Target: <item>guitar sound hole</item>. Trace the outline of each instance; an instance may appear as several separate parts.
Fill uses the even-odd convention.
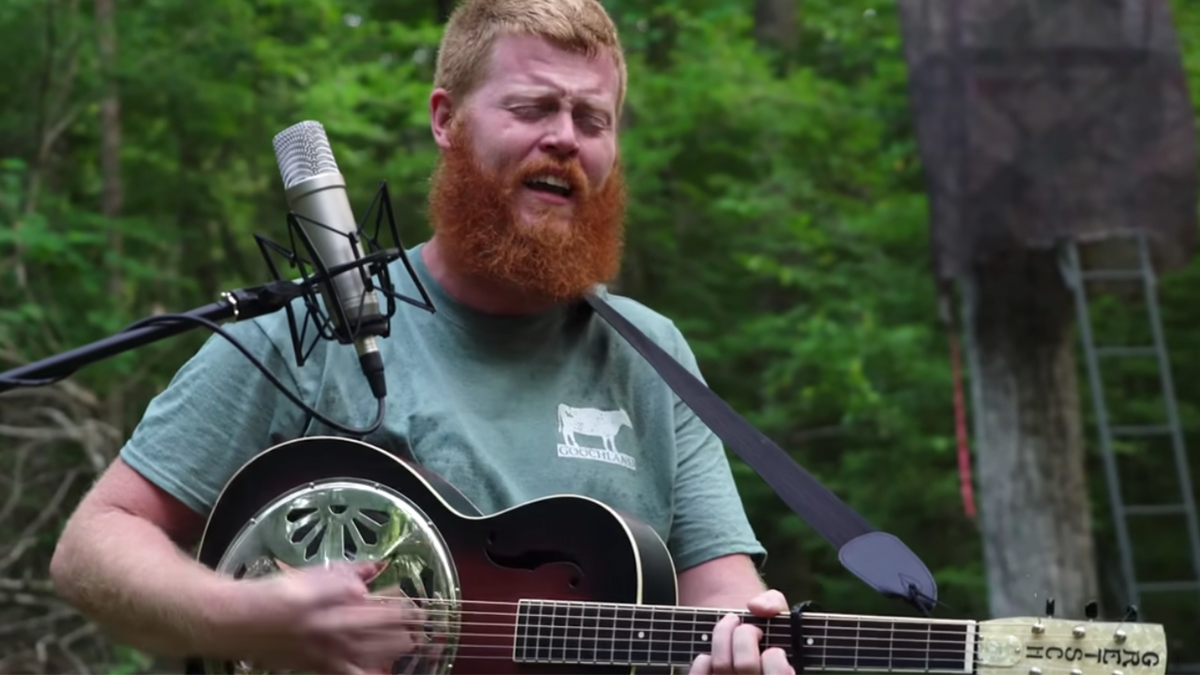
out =
[[[512,554],[501,553],[490,547],[486,549],[486,555],[494,564],[503,567],[533,571],[543,566],[557,564],[566,564],[575,567],[575,579],[582,576],[578,561],[566,553],[557,551],[535,550],[527,550]]]

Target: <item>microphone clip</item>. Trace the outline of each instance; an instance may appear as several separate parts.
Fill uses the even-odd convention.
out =
[[[398,300],[432,313],[436,311],[406,254],[393,213],[386,182],[382,182],[354,232],[349,233],[290,211],[285,219],[291,246],[285,246],[259,234],[254,235],[271,275],[275,280],[300,289],[298,295],[303,297],[305,315],[298,321],[293,303],[289,302],[283,307],[287,315],[296,364],[302,367],[319,340],[334,340],[343,344],[358,344],[365,338],[388,336]],[[365,292],[382,295],[381,310],[366,317],[350,317],[341,303],[321,299],[337,297],[333,279],[342,274],[358,274]],[[326,268],[306,230],[316,227],[347,240],[347,247],[354,253],[352,262]],[[420,299],[396,292],[389,264],[397,259],[401,261]],[[296,270],[300,283],[284,278],[272,254],[284,259],[286,270]],[[391,246],[381,243],[381,230],[390,236]],[[373,220],[373,228],[369,234],[365,229]]]

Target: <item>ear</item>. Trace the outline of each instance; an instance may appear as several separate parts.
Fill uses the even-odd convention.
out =
[[[437,145],[444,149],[450,148],[450,134],[451,124],[454,117],[453,103],[448,92],[442,88],[437,88],[430,95],[429,104],[432,134]]]

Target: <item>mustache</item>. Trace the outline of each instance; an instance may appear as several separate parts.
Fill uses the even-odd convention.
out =
[[[564,300],[575,298],[596,284],[611,282],[619,273],[624,236],[625,185],[619,155],[603,182],[592,184],[579,155],[538,155],[520,158],[510,157],[493,167],[474,148],[465,124],[452,130],[451,142],[435,167],[428,199],[429,218],[448,262],[461,271],[547,299]],[[552,208],[525,214],[516,208],[526,181],[540,176],[556,179],[540,188],[561,192],[562,183],[567,184],[572,205],[569,215]]]
[[[592,191],[589,181],[578,158],[562,158],[540,157],[524,162],[515,169],[513,178],[510,182],[511,189],[540,177],[552,177],[565,182],[572,195],[586,198],[590,196]]]

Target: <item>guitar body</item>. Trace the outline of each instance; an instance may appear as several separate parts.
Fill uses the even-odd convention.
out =
[[[676,572],[665,544],[651,528],[592,499],[574,496],[550,496],[485,517],[458,490],[432,473],[370,444],[337,437],[314,437],[286,442],[264,451],[240,469],[225,487],[210,514],[198,553],[198,561],[219,572],[243,578],[279,573],[282,566],[298,567],[342,561],[385,560],[389,566],[370,584],[372,595],[395,595],[397,588],[428,611],[427,637],[443,649],[441,657],[396,662],[393,672],[452,672],[456,674],[553,673],[630,673],[631,666],[550,664],[516,660],[518,602],[528,599],[672,606],[677,602]],[[189,673],[239,672],[253,665],[189,660]]]

